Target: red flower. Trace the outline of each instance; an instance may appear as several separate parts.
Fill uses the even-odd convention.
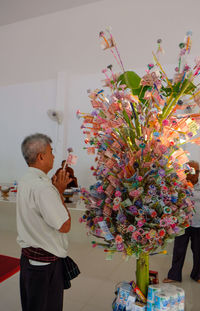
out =
[[[165,235],[165,230],[161,229],[159,232],[159,236],[162,237]]]

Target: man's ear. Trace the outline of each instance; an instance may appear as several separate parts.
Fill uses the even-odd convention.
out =
[[[39,162],[43,160],[43,153],[38,153],[37,157],[37,161],[39,161]]]

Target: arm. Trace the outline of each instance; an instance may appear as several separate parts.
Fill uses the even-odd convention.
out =
[[[42,187],[38,184],[38,189],[36,197],[37,198],[36,203],[40,211],[42,217],[47,224],[51,227],[60,232],[66,233],[69,232],[71,225],[71,219],[69,211],[63,203],[63,201],[64,201],[62,196],[55,187],[49,183],[45,183]]]
[[[61,170],[57,173],[58,174],[53,176],[52,181],[53,184],[57,189],[59,191],[62,202],[68,214],[69,218],[65,223],[63,223],[59,230],[62,233],[66,233],[70,231],[71,227],[71,216],[68,209],[67,208],[64,203],[63,193],[67,186],[72,180],[69,176],[69,173],[64,170]]]
[[[59,231],[62,233],[66,233],[70,231],[71,227],[71,216],[69,212],[69,211],[64,203],[64,199],[62,194],[60,194],[61,199],[64,206],[68,214],[69,218],[65,223],[62,223],[64,224],[60,227]]]
[[[71,215],[70,218],[64,223],[62,223],[64,224],[60,227],[59,232],[64,233],[68,233],[70,231],[71,227]]]

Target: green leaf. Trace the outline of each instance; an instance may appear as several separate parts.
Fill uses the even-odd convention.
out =
[[[166,97],[170,96],[172,92],[172,89],[171,88],[162,86],[160,91],[162,92],[160,93]]]
[[[127,87],[131,89],[135,89],[139,88],[141,79],[135,72],[131,71],[127,71],[121,75],[120,76],[118,79],[118,81],[120,84],[124,84],[128,86]]]
[[[132,94],[138,96],[139,100],[143,102],[145,102],[144,98],[145,92],[149,89],[151,89],[151,87],[147,86],[143,86],[141,85],[140,87],[136,89],[132,89]]]
[[[183,93],[184,94],[190,94],[195,90],[196,86],[191,82],[190,83],[188,79],[186,79],[182,82],[184,83],[179,82],[174,85],[173,86],[173,91],[175,95],[181,91],[181,90],[185,89]],[[185,88],[186,86],[186,90]]]
[[[133,129],[134,129],[132,122],[131,122],[127,113],[125,109],[124,108],[123,113],[122,111],[125,120],[129,126],[130,127]]]
[[[196,86],[191,82],[190,81],[185,91],[184,90],[184,94],[191,94],[196,88]],[[188,84],[188,79],[185,79],[181,88],[182,90],[186,85],[187,82]]]

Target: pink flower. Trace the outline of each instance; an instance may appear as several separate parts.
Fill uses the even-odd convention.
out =
[[[132,239],[137,241],[139,236],[140,236],[139,232],[137,231],[136,231],[132,233]]]
[[[138,176],[137,179],[140,183],[143,179],[143,177],[142,176]]]
[[[135,229],[136,228],[132,225],[129,225],[127,229],[128,232],[133,232]]]
[[[115,238],[115,240],[117,244],[121,244],[123,241],[122,236],[121,235],[117,235]]]
[[[98,217],[95,217],[93,220],[94,224],[97,224],[99,222]]]
[[[113,209],[114,211],[118,211],[119,209],[119,205],[113,205]]]
[[[165,227],[166,225],[166,223],[165,219],[161,219],[160,221],[160,225],[161,227]]]
[[[96,205],[97,203],[97,206],[100,206],[101,205],[103,201],[102,200],[98,200],[100,201],[97,201]]]
[[[80,110],[77,110],[76,115],[79,120],[81,116],[81,114]]]
[[[138,197],[140,195],[140,191],[136,190],[131,190],[133,191],[129,192],[129,195],[133,197]]]
[[[103,187],[104,186],[99,186],[97,189],[98,194],[99,193],[103,193],[104,192]]]
[[[162,121],[162,125],[164,126],[168,126],[169,124],[169,120],[166,119]]]
[[[139,220],[137,223],[138,227],[142,227],[144,225],[145,221],[143,220]]]
[[[167,233],[170,235],[172,235],[174,232],[172,228],[170,228],[172,227],[168,228]]]
[[[101,236],[102,230],[97,228],[96,230],[96,234],[97,236]]]
[[[122,193],[120,191],[116,191],[115,193],[115,197],[121,197]]]

